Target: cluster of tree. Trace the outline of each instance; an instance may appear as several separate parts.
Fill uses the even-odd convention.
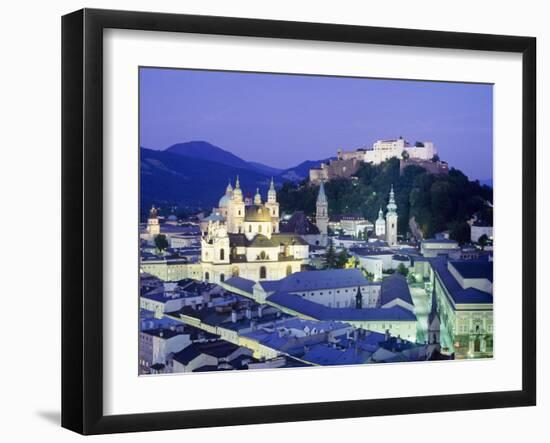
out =
[[[165,250],[169,247],[169,244],[167,238],[164,234],[159,234],[154,237],[154,242],[156,247],[159,252],[161,252]]]
[[[325,184],[325,188],[329,203],[329,214],[354,215],[361,215],[372,221],[377,220],[379,208],[385,209],[390,188],[393,184],[399,217],[398,222],[398,234],[406,236],[409,229],[409,221],[413,218],[425,238],[431,237],[438,232],[449,230],[451,238],[463,243],[469,241],[470,228],[467,222],[474,214],[481,221],[492,226],[492,209],[488,202],[493,202],[493,189],[476,181],[471,181],[459,170],[451,168],[448,174],[435,175],[416,165],[408,166],[401,171],[399,159],[393,158],[379,165],[363,163],[355,175],[356,179],[334,179]],[[283,211],[290,212],[301,210],[312,216],[315,212],[318,188],[305,181],[299,184],[285,183],[277,195]]]
[[[323,257],[323,269],[342,269],[348,267],[349,262],[351,258],[347,250],[344,248],[338,252],[337,252],[331,241]]]

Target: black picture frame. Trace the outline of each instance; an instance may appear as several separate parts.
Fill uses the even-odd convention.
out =
[[[62,426],[83,434],[95,434],[326,419],[525,406],[536,405],[536,59],[536,38],[525,37],[416,30],[205,16],[84,9],[62,17]],[[522,242],[523,259],[522,306],[522,388],[516,391],[478,393],[264,406],[106,416],[103,412],[103,345],[102,341],[103,221],[103,97],[103,30],[109,28],[308,40],[509,52],[522,54],[523,77],[522,120],[523,223]]]

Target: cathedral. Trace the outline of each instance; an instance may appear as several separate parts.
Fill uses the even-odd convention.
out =
[[[239,276],[253,281],[268,280],[277,280],[301,270],[302,265],[307,263],[309,256],[309,246],[299,235],[279,232],[279,205],[274,184],[272,178],[267,195],[267,199],[264,203],[258,188],[252,201],[245,201],[238,176],[234,187],[229,183],[224,194],[210,216],[203,220],[201,242],[201,262],[204,281],[219,283],[231,277]]]

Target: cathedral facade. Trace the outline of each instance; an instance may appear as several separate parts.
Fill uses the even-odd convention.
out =
[[[268,280],[277,280],[300,270],[309,260],[309,246],[299,235],[279,232],[279,205],[274,184],[272,179],[267,195],[267,200],[263,202],[258,188],[252,202],[245,201],[238,177],[234,187],[229,183],[224,194],[220,199],[218,205],[210,216],[206,218],[201,238],[201,259],[203,280],[215,283],[220,283],[231,277],[239,276],[253,281]]]

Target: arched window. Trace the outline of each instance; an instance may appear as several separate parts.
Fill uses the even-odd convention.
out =
[[[204,277],[205,281],[209,281],[210,276],[209,273],[210,272],[205,272],[205,273]]]
[[[222,260],[222,262],[225,258],[225,251],[222,247],[222,249],[220,249],[220,254],[219,252],[220,260]]]
[[[292,274],[292,269],[291,265],[287,265],[286,270],[286,275],[288,276]]]
[[[249,225],[249,230],[248,230],[250,234],[252,231],[252,227],[253,226]]]
[[[262,233],[262,227],[261,223],[258,227],[258,232],[261,233]]]
[[[234,277],[238,277],[239,275],[239,268],[235,266],[234,268],[233,266],[232,272],[232,276]]]
[[[261,279],[265,279],[266,277],[266,268],[265,266],[261,266],[259,272],[259,278]]]
[[[224,282],[225,280],[225,276],[222,272],[222,274],[220,274],[220,282]]]
[[[265,251],[261,251],[260,255],[260,259],[263,260],[265,260],[267,256]]]

